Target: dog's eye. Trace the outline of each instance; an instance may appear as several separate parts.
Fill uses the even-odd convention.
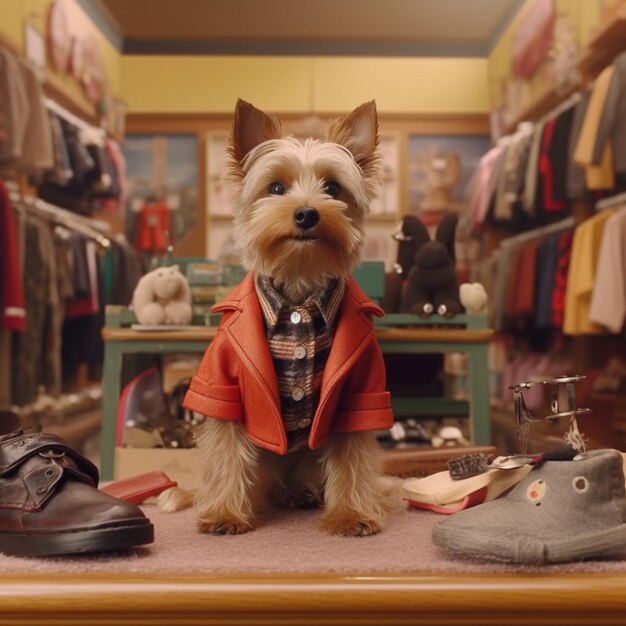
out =
[[[269,194],[276,195],[283,195],[285,192],[285,188],[283,184],[279,182],[273,182],[269,185],[268,192]]]
[[[329,195],[333,198],[337,198],[341,190],[340,186],[337,182],[333,181],[327,181],[324,186],[324,192]]]

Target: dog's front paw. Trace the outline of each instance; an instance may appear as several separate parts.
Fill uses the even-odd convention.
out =
[[[242,534],[254,529],[253,525],[245,521],[233,518],[217,519],[206,519],[200,518],[198,521],[198,530],[202,533],[220,535],[233,535]]]
[[[364,519],[348,516],[342,517],[330,516],[322,519],[322,529],[333,535],[361,537],[371,536],[377,534],[383,530],[383,525],[380,521]]]

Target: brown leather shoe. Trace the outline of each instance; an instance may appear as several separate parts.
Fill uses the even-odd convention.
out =
[[[154,533],[153,526],[138,507],[105,494],[97,489],[99,475],[96,466],[79,454],[58,436],[38,431],[28,432],[21,429],[0,437],[0,553],[24,556],[42,556],[120,550],[153,542]]]

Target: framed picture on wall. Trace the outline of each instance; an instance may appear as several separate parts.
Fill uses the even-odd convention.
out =
[[[198,227],[199,203],[198,191],[199,185],[198,158],[199,148],[197,134],[127,134],[123,147],[127,168],[128,191],[127,214],[127,234],[131,243],[134,239],[133,225],[136,221],[133,217],[141,211],[148,203],[157,201],[165,204],[170,211],[170,236],[174,247]]]
[[[228,137],[227,133],[216,132],[208,134],[207,143],[207,160],[208,210],[210,217],[232,217],[233,211],[228,199],[225,189],[224,174],[227,153]]]
[[[388,218],[397,219],[399,212],[400,184],[399,178],[400,160],[400,149],[399,151],[400,140],[398,134],[381,133],[379,143],[379,147],[382,159],[383,178],[381,187],[379,191],[378,197],[374,199],[370,205],[371,216],[375,218]]]
[[[455,136],[433,135],[410,135],[408,139],[408,178],[409,212],[416,215],[437,214],[448,211],[460,212],[468,195],[467,194],[472,175],[476,171],[479,159],[487,152],[490,146],[490,138],[486,135],[463,135]]]

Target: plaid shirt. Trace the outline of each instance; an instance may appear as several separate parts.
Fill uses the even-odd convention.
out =
[[[281,410],[288,441],[288,452],[307,446],[312,420],[319,402],[322,377],[334,335],[337,313],[345,291],[345,281],[335,280],[324,292],[312,294],[302,305],[293,305],[275,290],[269,278],[257,275],[254,283],[265,321],[267,339],[277,378],[281,402]]]

